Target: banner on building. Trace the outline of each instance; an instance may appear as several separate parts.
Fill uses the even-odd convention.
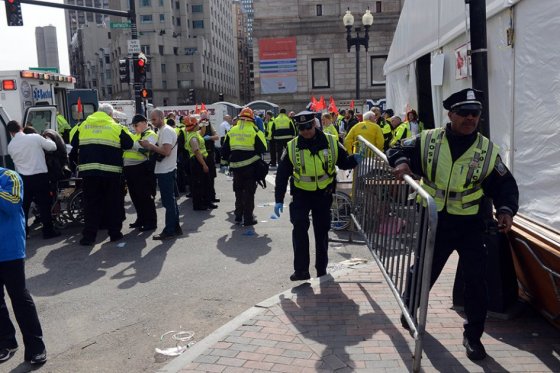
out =
[[[472,75],[471,67],[471,58],[468,52],[470,49],[470,42],[455,49],[454,53],[455,53],[455,80],[465,79]]]
[[[297,64],[296,37],[290,37],[286,38],[268,38],[259,40],[259,69],[262,94],[287,93],[293,93],[297,91]]]

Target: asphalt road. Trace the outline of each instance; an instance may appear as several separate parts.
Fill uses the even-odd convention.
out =
[[[198,341],[253,305],[292,286],[288,278],[292,271],[291,225],[287,213],[277,220],[272,219],[274,185],[257,191],[255,213],[259,221],[252,236],[246,235],[247,229],[233,225],[234,198],[231,178],[219,173],[215,184],[220,201],[218,209],[207,212],[193,211],[191,202],[183,196],[179,199],[183,237],[173,241],[160,242],[152,240],[151,233],[140,233],[127,227],[135,218],[133,206],[127,201],[127,218],[123,226],[124,239],[120,243],[110,243],[105,230],[98,235],[98,243],[93,247],[79,247],[80,227],[67,228],[61,237],[46,241],[42,240],[40,231],[34,231],[28,242],[27,283],[36,303],[43,328],[49,360],[38,372],[152,372],[170,361],[155,353],[155,348],[173,347],[174,343],[168,339],[160,340],[161,335],[172,330],[186,330],[195,332],[193,340]],[[371,258],[365,246],[332,242],[330,248],[330,263],[334,264],[353,257]],[[19,350],[11,360],[0,365],[0,372],[26,372],[32,370],[29,364],[23,362],[23,344],[18,330]],[[159,227],[163,227],[164,209],[158,206]]]

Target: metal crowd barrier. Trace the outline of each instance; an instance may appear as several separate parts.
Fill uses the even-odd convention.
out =
[[[358,147],[364,156],[362,163],[354,170],[354,183],[352,196],[353,204],[352,220],[357,230],[363,237],[400,307],[411,334],[415,340],[415,349],[413,359],[413,372],[419,372],[422,354],[422,341],[425,331],[428,303],[432,262],[437,224],[437,210],[433,198],[411,177],[405,176],[404,180],[396,180],[384,154],[361,136],[358,136]]]

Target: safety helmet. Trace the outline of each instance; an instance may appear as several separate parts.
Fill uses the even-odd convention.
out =
[[[244,107],[239,114],[239,119],[241,120],[245,120],[249,121],[254,122],[254,114],[253,110],[247,107]]]
[[[197,119],[195,117],[191,116],[186,116],[184,117],[183,118],[183,123],[185,124],[185,128],[188,130],[192,130],[198,123]]]

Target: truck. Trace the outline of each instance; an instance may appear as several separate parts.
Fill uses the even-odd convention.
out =
[[[206,109],[209,115],[209,118],[215,129],[223,122],[224,115],[228,114],[228,109],[226,105],[218,103],[219,104],[210,104],[205,106]],[[166,116],[171,113],[182,116],[197,114],[196,109],[201,107],[197,105],[186,105],[184,106],[167,106],[159,107],[164,113],[165,117]]]
[[[7,149],[7,144],[10,139],[5,127],[10,120],[17,120],[23,125],[31,125],[39,133],[48,128],[58,130],[57,114],[63,115],[72,127],[98,109],[97,91],[89,89],[74,89],[76,79],[71,76],[49,72],[26,70],[11,70],[9,71],[0,71],[0,165],[5,167],[10,165]]]
[[[120,123],[124,125],[131,123],[132,119],[136,113],[135,104],[135,100],[110,100],[108,101],[100,101],[100,104],[112,104],[114,111],[113,118]]]

